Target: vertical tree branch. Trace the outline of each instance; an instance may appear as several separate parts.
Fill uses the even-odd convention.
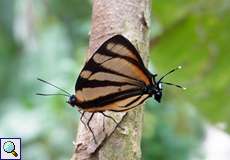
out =
[[[79,126],[78,133],[76,139],[75,150],[71,160],[80,160],[87,159],[96,160],[100,159],[107,160],[120,159],[124,160],[137,159],[141,159],[141,153],[140,146],[142,125],[143,113],[143,106],[140,106],[127,113],[119,113],[105,112],[114,117],[121,125],[124,130],[118,128],[114,122],[99,113],[95,114],[90,124],[96,137],[98,143],[96,145],[93,140],[92,135],[81,123]],[[105,40],[117,34],[121,34],[128,38],[138,50],[146,65],[147,62],[149,43],[149,38],[150,8],[149,0],[93,0],[92,26],[90,40],[89,57],[96,51]],[[91,113],[87,113],[83,120],[86,122]],[[105,130],[103,132],[103,125],[105,126]]]

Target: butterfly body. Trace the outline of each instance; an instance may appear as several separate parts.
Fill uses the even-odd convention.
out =
[[[116,35],[105,42],[101,46],[86,63],[79,76],[76,82],[75,89],[75,95],[71,96],[68,102],[71,106],[76,106],[84,111],[91,112],[103,112],[108,110],[113,111],[120,112],[129,110],[137,106],[142,103],[148,98],[154,95],[155,100],[159,102],[161,101],[162,90],[159,86],[155,79],[156,75],[151,74],[145,66],[138,52],[129,40],[124,37],[120,35]]]

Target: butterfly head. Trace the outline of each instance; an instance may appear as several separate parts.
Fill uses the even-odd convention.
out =
[[[170,83],[168,82],[163,82],[162,80],[168,75],[172,73],[177,70],[182,68],[183,67],[179,66],[178,67],[173,69],[160,78],[157,82],[155,79],[156,75],[157,76],[156,74],[152,76],[153,84],[156,84],[152,87],[154,87],[153,90],[154,99],[158,102],[160,103],[162,95],[162,90],[163,90],[162,86],[163,84],[170,85],[180,88],[184,90],[187,89],[179,85]]]
[[[76,105],[76,99],[75,95],[72,95],[68,98],[70,99],[66,102],[69,104],[73,107]]]
[[[162,85],[163,84],[159,83],[155,86],[154,91],[155,89],[154,98],[159,104],[161,102],[162,92]]]
[[[154,95],[154,99],[159,103],[160,103],[162,95],[162,83],[158,81],[159,82],[156,82],[156,78],[157,74],[152,74],[152,83],[155,85],[152,85],[152,86],[147,89],[149,89],[149,93],[153,95]]]

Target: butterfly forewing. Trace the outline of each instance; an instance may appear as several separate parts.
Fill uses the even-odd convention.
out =
[[[84,110],[92,112],[103,111],[107,110],[122,111],[136,106],[143,102],[149,95],[143,93],[143,88],[148,85],[152,83],[151,79],[151,75],[145,67],[140,56],[135,48],[127,39],[120,35],[117,35],[106,41],[94,54],[89,60],[81,72],[76,83],[75,89],[77,101],[77,105]]]

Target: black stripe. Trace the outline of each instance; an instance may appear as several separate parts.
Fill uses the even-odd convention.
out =
[[[79,76],[81,82],[82,81],[86,81],[88,82],[83,84],[85,85],[80,85],[78,88],[78,90],[81,90],[83,88],[94,88],[98,87],[113,86],[118,86],[129,85],[139,87],[138,85],[126,82],[118,82],[114,81],[102,80],[104,81],[96,80],[90,80],[80,77]]]
[[[108,58],[108,59],[103,61],[103,62],[97,64],[99,64],[101,65],[108,61],[114,58],[115,57],[110,57],[112,58]],[[95,53],[96,54],[92,57],[95,58],[96,59],[94,56],[97,54],[99,54],[104,55],[100,53]],[[94,59],[92,60],[96,61]],[[96,63],[98,62],[94,62]],[[107,55],[106,54],[106,56],[107,56]]]
[[[138,65],[136,66],[140,66],[140,65],[135,59],[128,57],[130,56],[121,55],[118,53],[114,52],[111,50],[106,49],[104,50],[103,51],[103,52],[97,52],[97,54],[100,53],[99,54],[107,56],[111,56],[113,58],[121,58],[126,60],[133,64]]]
[[[130,89],[125,91],[113,93],[105,96],[99,97],[93,100],[86,101],[81,103],[77,102],[77,106],[78,106],[83,109],[91,108],[92,106],[95,107],[102,107],[109,104],[113,103],[113,102],[117,101],[134,96],[139,95],[142,93],[142,90],[138,89]]]
[[[150,97],[152,96],[150,95],[148,96],[141,101],[138,105],[142,104],[144,101]]]
[[[143,96],[141,94],[139,97],[135,98],[135,99],[124,106],[120,106],[123,108],[127,108],[126,107],[130,106],[137,101]]]
[[[148,96],[144,99],[138,104],[132,107],[120,110],[109,110],[111,111],[118,112],[122,112],[127,111],[136,107],[141,104],[147,99],[151,96]]]
[[[147,99],[151,96],[148,96],[145,98],[136,105],[130,108],[130,109],[135,107],[141,104]],[[144,96],[143,94],[141,97]],[[138,98],[138,100],[139,100],[139,99]],[[127,107],[128,107],[128,106],[127,105]]]

